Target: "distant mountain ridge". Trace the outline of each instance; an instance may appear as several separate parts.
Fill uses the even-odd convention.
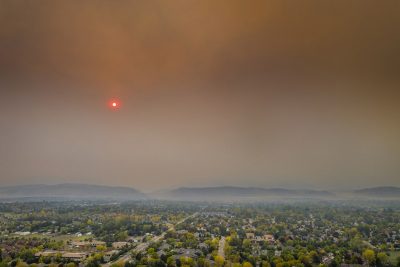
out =
[[[63,184],[48,185],[42,184],[29,185],[13,186],[0,187],[0,198],[55,198],[78,199],[133,199],[141,199],[146,198],[146,195],[136,189],[128,187],[119,187],[99,185],[72,183],[67,183]]]
[[[302,190],[296,190],[281,188],[266,188],[246,187],[224,186],[219,187],[183,187],[175,189],[165,192],[159,197],[163,198],[182,199],[205,199],[236,198],[245,198],[268,197],[331,197],[336,195],[331,192],[327,191],[313,190],[308,189]]]
[[[366,196],[381,197],[400,197],[400,187],[388,186],[384,186],[386,187],[376,187],[366,188],[357,190],[353,190],[356,195]]]
[[[206,201],[221,200],[233,200],[242,199],[246,200],[255,199],[282,198],[287,199],[291,198],[295,199],[302,198],[345,198],[358,197],[367,198],[371,197],[376,198],[400,198],[400,187],[389,186],[365,188],[349,192],[350,194],[340,196],[338,192],[334,193],[326,190],[298,189],[274,188],[246,187],[227,186],[213,187],[182,187],[151,194],[145,194],[131,187],[98,185],[74,183],[65,183],[52,185],[40,184],[12,186],[8,186],[0,187],[0,200],[22,199],[33,200],[134,200],[153,199]]]

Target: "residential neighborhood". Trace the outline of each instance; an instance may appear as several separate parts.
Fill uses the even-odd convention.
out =
[[[116,203],[99,203],[49,202],[0,204],[0,232],[1,266],[60,266],[64,265],[117,267],[144,266],[247,266],[297,267],[326,266],[330,267],[343,266],[396,266],[400,259],[400,211],[395,207],[377,207],[371,208],[349,205],[341,206],[331,203],[307,205],[268,204],[219,204],[155,201],[150,203],[142,202]]]

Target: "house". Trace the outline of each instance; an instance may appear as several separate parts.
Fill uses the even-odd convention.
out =
[[[328,255],[323,257],[322,258],[321,262],[324,264],[329,265],[332,261],[334,258],[334,257],[333,253],[328,253]]]
[[[169,250],[171,246],[168,244],[164,242],[159,248],[159,250],[165,250],[163,251],[168,250]]]
[[[174,259],[180,259],[182,257],[189,257],[195,259],[196,259],[203,253],[200,250],[196,249],[180,249],[177,251],[177,255],[173,256],[176,258]]]
[[[143,237],[141,236],[135,236],[137,237],[132,236],[128,238],[127,241],[130,242],[137,243],[141,241],[142,241]]]
[[[204,242],[199,244],[199,249],[206,250],[208,250],[209,246],[205,243]]]
[[[269,244],[273,244],[275,243],[275,239],[273,235],[269,234],[265,234],[263,237],[263,240],[269,243]]]
[[[255,234],[250,232],[251,233],[246,233],[246,238],[249,239],[254,239],[255,238]]]
[[[26,236],[31,234],[31,232],[27,231],[18,231],[14,233],[15,235]]]
[[[105,262],[107,262],[111,261],[112,256],[119,253],[119,250],[113,250],[105,252],[103,258]]]
[[[128,245],[130,243],[126,242],[113,242],[112,245],[113,248],[116,249],[120,249]]]
[[[86,241],[73,241],[71,244],[72,247],[80,248],[89,247],[96,247],[100,245],[105,247],[106,243],[102,241],[100,241],[94,240],[90,242]]]
[[[89,243],[85,241],[73,241],[71,244],[72,247],[81,248],[88,246],[89,246]]]
[[[166,252],[164,250],[160,250],[156,252],[158,256],[159,257],[163,257],[161,256],[166,255]]]
[[[90,242],[90,245],[93,247],[101,246],[105,246],[107,244],[105,243],[107,242],[94,240]]]
[[[74,261],[80,261],[78,262],[85,260],[88,256],[88,254],[83,252],[65,252],[62,254],[62,258]]]
[[[255,236],[252,240],[254,243],[261,242],[265,241],[264,240],[261,236]]]
[[[83,252],[71,252],[59,251],[51,250],[48,250],[44,251],[35,253],[35,257],[39,258],[40,257],[55,257],[59,255],[64,259],[81,262],[81,261],[85,260],[88,256],[88,254]]]
[[[34,254],[34,256],[39,258],[40,257],[54,257],[60,252],[53,250],[46,250],[44,251],[38,252]]]

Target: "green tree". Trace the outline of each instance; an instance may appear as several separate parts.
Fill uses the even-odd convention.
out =
[[[362,253],[364,259],[368,262],[369,265],[371,265],[375,263],[375,253],[374,251],[370,249],[366,249],[365,251],[364,249],[363,255]]]
[[[387,254],[383,252],[379,252],[376,257],[377,259],[377,265],[379,266],[383,266],[388,264],[388,259],[389,259]]]
[[[106,250],[107,249],[106,246],[102,245],[97,245],[96,248],[98,251],[102,252]]]
[[[175,260],[173,256],[171,256],[167,258],[167,266],[170,267],[175,267],[176,265],[176,264]]]
[[[218,255],[214,257],[215,265],[218,267],[219,267],[223,266],[224,262],[224,258],[221,256]]]

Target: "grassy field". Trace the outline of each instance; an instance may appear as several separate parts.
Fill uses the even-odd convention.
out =
[[[390,264],[396,265],[397,263],[397,258],[400,257],[400,251],[393,251],[389,252],[389,261],[392,263]]]
[[[54,235],[56,236],[51,235],[36,233],[38,234],[31,234],[22,236],[18,235],[10,235],[14,237],[25,238],[47,238],[51,240],[60,241],[66,241],[70,240],[75,241],[83,241],[86,239],[94,238],[94,236],[92,235],[84,235],[79,237],[75,235]]]

